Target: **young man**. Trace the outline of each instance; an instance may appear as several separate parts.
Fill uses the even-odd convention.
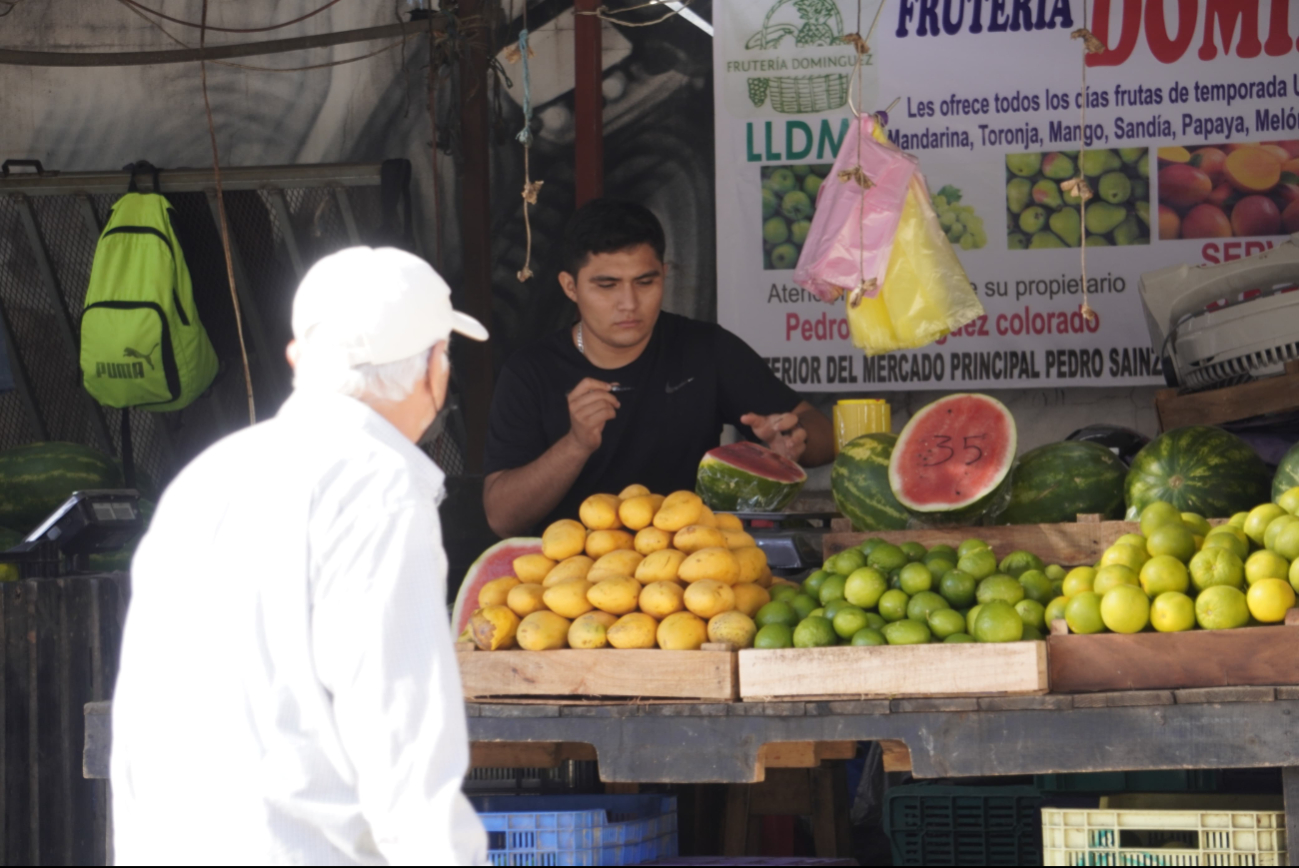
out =
[[[126,623],[114,703],[111,772],[116,853],[119,864],[488,864],[486,834],[460,789],[469,761],[465,712],[445,604],[446,564],[436,506],[443,487],[443,473],[414,445],[445,405],[449,370],[446,346],[453,331],[479,341],[488,338],[482,325],[452,309],[449,288],[427,263],[401,250],[354,248],[323,258],[306,274],[293,302],[295,391],[276,417],[224,439],[199,456],[170,484],[133,562],[134,593]]]
[[[560,285],[579,310],[580,321],[515,354],[503,368],[493,400],[486,448],[484,502],[488,523],[501,536],[523,535],[561,517],[576,517],[580,502],[595,492],[615,492],[637,482],[663,493],[694,487],[697,466],[706,451],[718,445],[724,423],[809,467],[834,459],[830,421],[774,376],[767,364],[736,336],[718,326],[662,312],[665,240],[661,225],[649,210],[631,203],[603,199],[590,202],[577,211],[566,227]]]

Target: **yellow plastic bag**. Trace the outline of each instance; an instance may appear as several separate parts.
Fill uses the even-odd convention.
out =
[[[882,288],[876,298],[863,298],[856,307],[847,306],[847,316],[854,345],[871,355],[924,346],[962,327],[984,312],[967,276],[937,219],[922,175],[917,171],[911,179]],[[882,127],[876,123],[872,132],[877,141],[887,141]]]

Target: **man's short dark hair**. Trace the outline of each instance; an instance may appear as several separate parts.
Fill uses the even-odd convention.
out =
[[[577,210],[568,221],[564,231],[560,267],[575,278],[582,267],[586,265],[591,255],[621,251],[644,244],[650,245],[660,260],[664,260],[666,244],[662,225],[652,212],[639,204],[608,198],[593,199]]]

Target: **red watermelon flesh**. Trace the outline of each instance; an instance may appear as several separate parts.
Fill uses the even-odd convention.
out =
[[[514,575],[513,560],[524,555],[541,553],[542,542],[540,538],[510,538],[496,544],[485,551],[470,567],[458,592],[452,613],[453,635],[457,637],[463,633],[473,612],[477,610],[479,592],[483,585],[498,578]]]
[[[981,509],[1007,478],[1016,454],[1017,434],[1013,416],[1006,407],[994,398],[978,394],[956,394],[939,400],[918,411],[905,426],[894,449],[889,468],[890,484],[899,502],[913,513],[929,516],[946,513],[963,518],[977,518]]]

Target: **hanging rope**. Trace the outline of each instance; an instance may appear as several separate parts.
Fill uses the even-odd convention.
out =
[[[604,5],[595,10],[577,10],[574,14],[581,15],[594,16],[614,24],[625,27],[640,27],[651,26],[662,23],[678,15],[690,4],[691,0],[681,0],[680,5],[656,19],[648,21],[631,21],[616,17],[612,13],[623,13],[651,7],[663,4],[667,0],[650,0],[650,2],[614,10]]]
[[[525,282],[534,275],[530,267],[532,243],[532,234],[530,224],[530,206],[537,204],[538,196],[544,181],[531,181],[529,159],[533,139],[531,130],[532,112],[529,60],[531,53],[528,45],[527,12],[527,0],[524,1],[523,26],[518,39],[518,53],[522,66],[522,98],[523,126],[516,138],[523,146],[523,156],[525,177],[521,195],[524,203],[523,209],[526,237],[525,263],[515,276],[521,283]]]
[[[861,37],[862,11],[862,1],[857,0],[856,32],[843,35],[842,41],[853,46],[856,52],[856,58],[851,75],[856,77],[857,83],[858,101],[861,101],[864,58],[870,50],[868,44],[879,18],[886,0],[881,1],[865,38]],[[868,292],[876,291],[878,280],[874,277],[867,279],[865,274],[864,223],[859,218],[859,284],[849,293],[847,303],[850,308],[857,308]],[[862,139],[859,129],[857,139],[857,166],[839,172],[837,178],[842,183],[855,183],[861,188],[864,206],[866,191],[875,186],[862,167]],[[849,108],[859,121],[863,113],[853,101],[850,87],[848,96]]]
[[[1064,182],[1061,188],[1077,196],[1080,201],[1080,236],[1079,240],[1083,299],[1080,308],[1081,313],[1088,323],[1094,322],[1097,316],[1089,303],[1087,276],[1086,202],[1094,195],[1085,178],[1083,166],[1086,152],[1086,112],[1088,99],[1087,82],[1087,55],[1102,53],[1107,49],[1087,27],[1087,1],[1083,0],[1083,27],[1070,33],[1071,39],[1082,39],[1084,48],[1082,55],[1082,80],[1080,142],[1077,176]]]

